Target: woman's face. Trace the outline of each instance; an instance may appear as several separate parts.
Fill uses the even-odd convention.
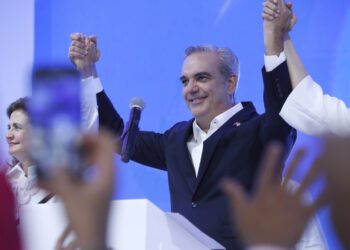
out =
[[[27,136],[29,123],[27,114],[21,110],[15,110],[11,114],[8,125],[8,130],[6,136],[7,142],[9,146],[9,153],[19,161],[22,162],[28,159],[27,149],[27,145],[28,141]]]

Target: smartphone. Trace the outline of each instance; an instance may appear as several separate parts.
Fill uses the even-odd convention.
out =
[[[49,178],[55,168],[68,168],[72,174],[76,176],[80,175],[82,166],[78,143],[81,136],[81,98],[80,77],[76,70],[66,67],[38,67],[33,70],[32,79],[32,96],[28,105],[28,110],[31,127],[29,135],[30,145],[30,155],[36,167],[39,178]]]

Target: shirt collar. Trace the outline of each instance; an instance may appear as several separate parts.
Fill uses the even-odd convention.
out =
[[[10,168],[9,169],[6,174],[9,178],[14,179],[19,178],[21,176],[25,176],[25,175],[24,171],[19,163],[14,166]],[[31,178],[35,178],[36,176],[35,167],[33,166],[29,166],[28,169],[28,177]]]
[[[19,176],[24,175],[24,172],[19,163],[14,166],[9,168],[6,174],[7,176],[8,177],[12,179],[13,178],[18,178]]]
[[[213,133],[224,124],[232,117],[237,113],[243,109],[243,107],[242,103],[237,103],[237,104],[217,116],[211,121],[209,129],[207,133],[204,132],[198,125],[196,121],[196,119],[193,123],[193,136],[196,142],[197,141],[202,140],[202,139],[205,135],[209,136]]]

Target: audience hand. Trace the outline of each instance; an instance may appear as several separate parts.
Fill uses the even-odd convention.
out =
[[[350,146],[350,138],[331,138],[326,143],[325,150],[323,155],[321,158],[321,162],[324,166],[329,189],[329,194],[331,205],[331,215],[334,228],[343,244],[344,249],[350,249],[350,204],[349,200],[350,194],[350,184],[349,180],[350,172],[350,156],[349,152]]]
[[[71,241],[67,242],[66,242],[70,235],[74,234],[73,233],[71,226],[68,224],[66,228],[64,230],[61,235],[58,239],[56,243],[55,250],[74,250],[79,249],[79,246],[77,240],[75,236],[72,237],[74,237]]]
[[[96,178],[90,181],[78,180],[72,177],[65,168],[57,168],[57,170],[49,180],[40,182],[41,186],[61,197],[64,203],[68,219],[72,229],[76,233],[78,245],[83,249],[106,249],[105,242],[107,221],[110,203],[112,197],[114,184],[114,149],[115,145],[112,139],[114,137],[102,132],[98,137],[88,136],[84,138],[83,146],[89,152],[87,161],[92,163],[96,167],[97,171]]]
[[[276,178],[276,171],[280,162],[282,151],[282,146],[273,143],[268,149],[264,157],[261,168],[262,172],[258,179],[255,192],[251,197],[246,194],[237,182],[228,180],[223,181],[222,187],[228,198],[231,205],[232,213],[232,218],[243,240],[248,246],[264,244],[289,248],[294,246],[302,234],[310,218],[315,212],[319,208],[325,203],[326,197],[326,192],[323,192],[314,202],[307,204],[303,201],[302,197],[307,188],[320,173],[322,170],[318,161],[316,161],[302,182],[298,190],[292,194],[287,188],[287,183],[295,170],[299,165],[300,161],[304,155],[304,151],[298,151],[288,168],[287,174],[283,184],[281,185],[279,178]]]

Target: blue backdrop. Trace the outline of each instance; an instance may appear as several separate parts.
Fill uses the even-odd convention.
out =
[[[233,48],[241,62],[241,77],[236,100],[253,100],[259,112],[263,112],[261,67],[263,63],[263,41],[262,37],[261,1],[233,0],[182,0],[172,1],[150,0],[146,1],[86,0],[37,0],[35,16],[35,61],[68,62],[67,54],[70,42],[69,33],[78,32],[98,35],[98,44],[102,52],[102,56],[98,65],[98,71],[105,89],[121,115],[127,120],[129,111],[128,102],[134,96],[140,96],[145,100],[146,106],[140,126],[144,130],[164,131],[178,121],[192,118],[182,99],[180,77],[184,48],[194,44],[213,44]],[[326,92],[341,98],[349,104],[350,98],[349,84],[350,80],[347,71],[350,65],[350,59],[348,46],[350,41],[350,0],[337,0],[309,1],[295,0],[293,7],[298,17],[298,23],[291,34],[297,49],[313,78],[321,84]],[[131,163],[118,167],[117,189],[115,193],[115,199],[148,198],[164,210],[170,210],[166,173]],[[339,249],[330,224],[326,208],[319,215],[331,249]],[[317,140],[299,133],[298,141],[294,149],[305,144],[312,148],[318,145]],[[309,160],[305,162],[305,168],[296,174],[295,179],[299,180],[308,167]],[[318,183],[310,190],[313,195],[317,193],[322,183]]]

